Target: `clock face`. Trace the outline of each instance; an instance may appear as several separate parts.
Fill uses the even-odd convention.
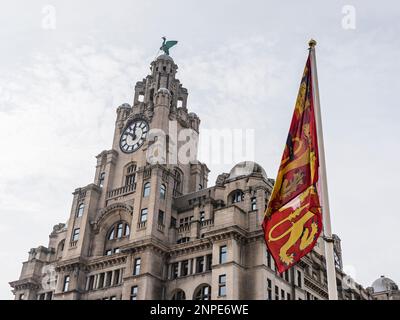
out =
[[[120,141],[120,147],[123,152],[128,153],[132,153],[139,149],[145,141],[149,128],[148,123],[144,120],[139,119],[131,123],[126,127],[121,136]]]

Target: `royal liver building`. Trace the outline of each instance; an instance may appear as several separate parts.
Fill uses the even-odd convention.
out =
[[[177,66],[169,55],[163,54],[151,63],[151,74],[136,84],[132,106],[126,103],[117,108],[113,143],[111,149],[103,151],[98,155],[94,182],[74,191],[71,211],[67,222],[54,225],[47,247],[41,246],[30,250],[28,260],[24,262],[19,280],[10,283],[16,299],[103,299],[107,300],[166,299],[268,299],[272,300],[295,299],[327,299],[327,282],[324,261],[324,243],[321,239],[315,249],[297,265],[280,276],[276,273],[272,259],[266,249],[261,226],[264,211],[274,183],[261,166],[253,162],[245,162],[235,165],[230,172],[220,174],[214,186],[208,187],[208,167],[195,159],[182,161],[175,151],[181,144],[173,139],[183,131],[198,135],[200,120],[197,115],[188,111],[187,102],[188,92],[176,78]],[[336,236],[335,241],[339,298],[344,299],[370,299],[369,293],[342,273],[340,241]]]

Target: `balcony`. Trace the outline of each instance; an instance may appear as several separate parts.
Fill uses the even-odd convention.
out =
[[[182,233],[185,232],[190,231],[191,227],[192,226],[188,223],[189,224],[184,224],[180,226],[178,228],[177,227],[178,233]]]
[[[191,236],[191,224],[189,223],[181,225],[180,226],[176,228],[177,232],[177,238],[179,239],[189,237]]]
[[[70,244],[70,248],[74,248],[77,247],[78,240],[74,240],[76,241],[71,241]]]
[[[126,195],[134,192],[136,188],[136,183],[135,183],[128,185],[108,191],[106,196],[106,200],[109,200],[118,197],[124,196]]]
[[[143,222],[138,222],[137,227],[138,230],[143,229],[145,229],[147,224],[147,221],[141,221]]]
[[[208,219],[206,220],[200,221],[200,228],[204,228],[209,226],[213,226],[214,224],[214,220],[212,219]]]
[[[158,223],[157,226],[157,230],[163,233],[165,228],[165,225],[160,223]]]

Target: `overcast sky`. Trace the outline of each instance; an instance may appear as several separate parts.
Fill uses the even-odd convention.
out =
[[[202,128],[254,129],[256,137],[255,160],[263,166],[269,177],[275,178],[289,126],[301,76],[307,56],[307,42],[312,37],[317,40],[317,60],[327,162],[333,231],[342,239],[344,265],[362,285],[367,286],[383,274],[400,283],[399,211],[397,204],[400,176],[399,126],[400,62],[399,26],[400,6],[397,1],[311,1],[173,1],[98,1],[3,1],[0,12],[0,203],[1,217],[0,228],[1,246],[0,299],[12,298],[8,282],[17,279],[30,248],[48,244],[48,236],[54,224],[66,221],[69,215],[73,190],[93,182],[96,154],[111,147],[116,109],[122,103],[132,103],[134,83],[146,76],[164,35],[180,43],[170,51],[179,68],[177,76],[189,91],[188,108],[200,116]],[[214,184],[217,174],[231,170],[232,164],[210,165],[210,185]]]

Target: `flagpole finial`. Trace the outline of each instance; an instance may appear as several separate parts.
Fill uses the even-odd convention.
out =
[[[308,42],[310,48],[314,48],[315,47],[317,43],[316,40],[312,39]]]

